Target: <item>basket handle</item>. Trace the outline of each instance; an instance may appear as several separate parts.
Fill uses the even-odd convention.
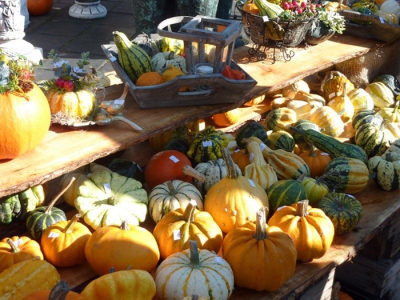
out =
[[[181,92],[176,93],[180,96],[209,96],[212,92],[212,90],[210,89],[203,89],[201,90],[197,91]]]

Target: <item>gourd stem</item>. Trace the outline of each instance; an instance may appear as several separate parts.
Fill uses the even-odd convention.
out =
[[[261,207],[257,212],[256,227],[256,231],[254,235],[254,239],[255,238],[258,240],[263,240],[268,238],[268,236],[266,230],[266,216],[268,213],[268,208],[266,207]]]
[[[227,177],[233,179],[234,179],[238,177],[238,174],[236,169],[235,164],[232,158],[229,153],[228,149],[226,148],[222,148],[222,156],[225,162],[227,169]]]
[[[314,149],[314,145],[310,142],[307,143],[309,146],[310,151],[308,155],[310,157],[316,157],[317,155]]]
[[[183,215],[184,220],[188,223],[190,223],[194,222],[194,218],[196,207],[197,206],[190,202],[189,203],[186,208]]]
[[[190,240],[190,261],[193,269],[194,268],[198,268],[200,264],[199,255],[199,253],[196,241],[192,240]]]
[[[172,196],[176,194],[176,191],[171,181],[167,181],[166,183],[169,191],[169,194]]]
[[[16,253],[20,251],[19,249],[9,237],[7,240],[7,242],[10,246],[11,247],[11,251],[12,253]]]
[[[204,183],[206,177],[202,174],[199,172],[194,168],[188,165],[184,165],[186,166],[183,166],[182,170],[184,174],[192,177],[202,183]]]
[[[129,226],[127,221],[125,219],[121,224],[120,229],[123,230],[129,230]]]
[[[68,233],[72,232],[72,230],[76,222],[78,221],[81,216],[80,214],[75,214],[72,218],[68,223],[64,229],[63,228],[63,233]]]
[[[56,285],[55,285],[51,291],[48,299],[51,300],[65,300],[67,296],[67,295],[70,291],[70,289],[67,282],[63,281],[64,280],[59,280]]]
[[[51,211],[51,210],[59,198],[65,193],[75,180],[76,179],[75,177],[71,177],[70,181],[68,183],[53,199],[49,204],[44,212],[45,214],[49,214]]]
[[[304,217],[308,215],[308,208],[309,200],[302,200],[297,203],[297,205],[295,215],[295,216]]]

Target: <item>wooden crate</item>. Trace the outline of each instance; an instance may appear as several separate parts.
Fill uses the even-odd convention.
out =
[[[349,260],[336,268],[335,279],[340,282],[343,288],[350,293],[356,296],[357,299],[385,299],[396,300],[400,299],[400,294],[397,292],[400,288],[400,255],[393,259],[383,258],[376,260],[372,259],[359,252],[350,262]]]
[[[330,300],[332,297],[332,291],[334,283],[335,272],[335,268],[333,268],[328,274],[318,280],[313,284],[309,286],[306,290],[297,297],[295,297],[296,299],[303,300]]]

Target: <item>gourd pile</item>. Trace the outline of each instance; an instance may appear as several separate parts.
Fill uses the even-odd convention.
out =
[[[3,299],[46,299],[52,294],[74,295],[79,299],[98,299],[100,293],[108,299],[152,299],[157,293],[158,299],[191,299],[192,294],[204,299],[229,299],[235,286],[269,292],[275,292],[294,275],[297,265],[323,257],[329,249],[335,236],[351,234],[363,216],[363,205],[356,197],[374,180],[378,188],[391,192],[399,188],[400,168],[400,116],[398,111],[400,87],[395,77],[388,74],[378,76],[364,88],[358,88],[342,73],[330,70],[321,82],[321,92],[313,94],[306,81],[301,80],[285,88],[271,100],[271,110],[261,122],[250,121],[240,126],[233,135],[208,124],[201,131],[196,124],[185,125],[151,138],[150,143],[155,151],[143,169],[138,163],[118,157],[105,166],[93,163],[64,175],[60,182],[60,193],[45,206],[46,187],[41,186],[1,199],[0,221],[4,224],[24,221],[29,234],[4,238],[0,243],[0,293]],[[100,276],[88,284],[80,294],[70,291],[67,284],[61,280],[57,268],[77,266],[86,263]],[[61,195],[67,204],[74,208],[76,213],[69,217],[55,204]],[[236,123],[235,117],[224,119],[229,123]],[[246,104],[258,103],[256,98]]]

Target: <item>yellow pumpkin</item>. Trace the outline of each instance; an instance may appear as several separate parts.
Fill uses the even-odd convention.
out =
[[[135,84],[137,85],[135,86],[149,86],[161,84],[165,81],[164,80],[161,74],[158,72],[152,71],[154,72],[147,72],[140,75],[137,80]]]

